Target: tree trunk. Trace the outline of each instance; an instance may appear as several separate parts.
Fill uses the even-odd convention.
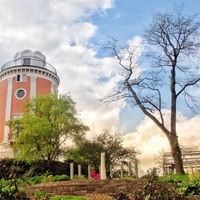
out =
[[[175,135],[171,135],[171,137],[168,137],[169,143],[170,143],[171,151],[175,166],[176,172],[178,174],[182,174],[186,173],[184,171],[182,159],[182,155],[180,147],[179,148],[178,137]]]
[[[171,71],[171,129],[170,134],[167,135],[170,144],[172,156],[173,157],[176,171],[177,174],[184,174],[183,164],[182,159],[182,154],[179,146],[177,133],[176,130],[176,102],[177,98],[176,93],[176,78],[175,63]],[[173,62],[176,63],[176,61]]]
[[[182,160],[182,156],[178,141],[178,137],[176,131],[176,99],[175,90],[173,89],[172,103],[171,112],[171,131],[165,128],[164,124],[162,124],[157,120],[155,116],[148,112],[147,111],[141,103],[137,95],[129,83],[127,81],[127,86],[132,95],[136,102],[139,106],[143,113],[151,119],[163,132],[167,137],[170,144],[172,156],[173,157],[176,171],[176,173],[180,174],[184,174],[183,164]],[[172,81],[172,85],[174,89],[174,84]]]

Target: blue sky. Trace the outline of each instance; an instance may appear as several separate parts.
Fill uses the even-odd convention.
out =
[[[185,13],[191,13],[193,14],[199,12],[200,1],[196,0],[185,1],[181,0],[170,0],[166,1],[162,0],[116,0],[114,6],[106,11],[106,14],[102,14],[96,13],[91,17],[91,21],[98,26],[98,30],[97,35],[94,39],[94,42],[99,42],[99,38],[104,40],[106,39],[106,35],[114,37],[118,39],[123,43],[125,43],[135,35],[140,35],[143,33],[143,29],[149,25],[152,19],[152,15],[154,12],[171,10],[175,4],[179,5],[184,4],[185,6]],[[98,41],[95,41],[96,37]]]
[[[184,13],[189,14],[199,13],[200,3],[198,0],[187,1],[179,0],[174,1],[174,0],[165,1],[153,0],[116,0],[114,6],[106,11],[106,14],[102,14],[96,13],[91,17],[91,21],[98,26],[98,30],[92,41],[99,46],[98,56],[101,57],[108,55],[108,53],[100,48],[102,46],[109,40],[108,36],[118,39],[120,44],[125,45],[127,41],[131,39],[137,35],[142,36],[144,30],[151,22],[153,13],[170,11],[176,5],[184,5]],[[144,116],[139,109],[134,109],[134,113],[128,106],[121,111],[120,116],[120,121],[119,126],[125,123],[127,124],[125,132],[133,131],[135,127],[139,124],[141,120]],[[180,109],[183,114],[189,117],[195,116],[192,112],[184,106],[184,109]],[[132,114],[138,117],[129,118]],[[181,104],[178,108],[180,108],[184,105]]]
[[[12,60],[16,52],[26,49],[37,50],[42,52],[46,57],[47,62],[53,65],[57,70],[60,80],[59,93],[70,93],[76,104],[77,109],[83,122],[90,127],[91,131],[88,134],[88,138],[100,133],[105,129],[109,129],[112,133],[119,132],[125,132],[125,144],[130,145],[134,145],[144,153],[141,155],[142,165],[146,166],[153,162],[153,158],[156,153],[163,148],[169,149],[168,143],[162,132],[149,120],[144,117],[138,109],[133,110],[126,107],[121,103],[115,103],[106,105],[102,105],[98,99],[112,91],[118,78],[112,75],[117,72],[117,63],[110,54],[101,48],[108,40],[108,36],[117,38],[121,44],[126,44],[129,39],[138,42],[138,38],[142,36],[144,27],[147,27],[151,21],[153,12],[171,10],[175,4],[183,3],[185,6],[185,13],[193,14],[199,12],[200,4],[200,0],[187,0],[183,1],[177,0],[100,0],[12,0],[0,0],[0,65]],[[200,129],[200,122],[199,115],[189,115],[188,109],[181,109],[183,113],[179,116],[180,122],[178,128],[181,134],[180,140],[183,145],[194,145],[200,143],[200,138],[197,137]]]

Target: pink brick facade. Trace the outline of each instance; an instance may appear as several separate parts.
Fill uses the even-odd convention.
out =
[[[14,57],[14,60],[9,62],[2,66],[0,73],[0,106],[1,110],[0,114],[0,157],[11,157],[5,153],[1,153],[1,150],[5,151],[5,145],[2,146],[1,144],[6,144],[7,147],[13,140],[11,131],[6,125],[5,127],[5,122],[16,117],[20,117],[22,114],[22,108],[25,102],[29,99],[38,95],[45,94],[57,93],[59,82],[59,78],[56,71],[54,67],[47,63],[45,57],[42,53],[38,51],[25,50],[17,53]]]

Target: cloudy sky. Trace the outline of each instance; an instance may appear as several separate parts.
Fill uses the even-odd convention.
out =
[[[161,131],[148,119],[141,115],[140,111],[134,108],[134,110],[124,106],[123,102],[119,102],[103,105],[98,101],[112,90],[119,77],[112,75],[117,73],[117,63],[110,54],[102,49],[108,40],[108,37],[116,37],[122,45],[131,40],[134,44],[140,44],[143,29],[151,22],[153,12],[170,10],[175,3],[184,3],[186,13],[195,13],[199,11],[200,5],[200,0],[194,0],[186,1],[172,0],[165,1],[157,0],[0,0],[0,65],[12,60],[16,52],[26,49],[37,50],[41,51],[46,57],[47,62],[53,65],[57,70],[60,80],[59,93],[70,93],[73,99],[77,103],[76,107],[84,123],[89,126],[91,130],[88,134],[89,137],[101,133],[103,129],[108,129],[113,133],[118,132],[125,133],[125,144],[135,146],[143,153],[140,157],[141,161],[141,167],[145,169],[152,166],[154,162],[154,155],[164,148],[165,152],[169,149],[167,140]],[[180,108],[180,119],[177,125],[180,137],[180,144],[187,146],[199,145],[200,137],[198,133],[200,129],[200,116],[191,114]]]

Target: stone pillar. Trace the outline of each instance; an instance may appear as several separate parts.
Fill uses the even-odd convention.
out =
[[[78,165],[78,176],[80,177],[82,175],[81,172],[81,165]]]
[[[101,177],[101,180],[106,180],[106,175],[105,162],[105,153],[101,153],[101,169],[100,173]]]
[[[101,165],[99,165],[99,174],[101,177]]]
[[[88,169],[88,179],[92,178],[91,177],[90,172],[91,174],[91,168],[89,164]]]
[[[74,164],[72,163],[70,163],[70,179],[73,179],[74,177]]]

